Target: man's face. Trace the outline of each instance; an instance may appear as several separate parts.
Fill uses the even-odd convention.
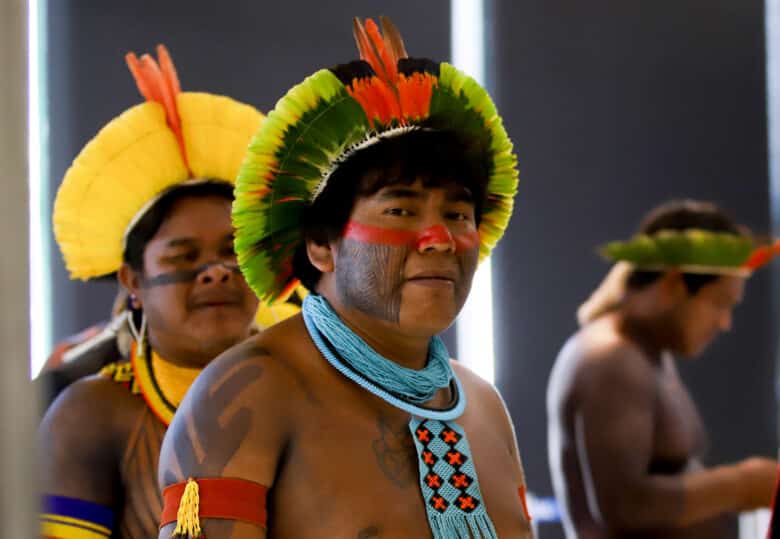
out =
[[[695,294],[689,295],[680,303],[676,317],[678,321],[680,340],[678,353],[688,357],[694,357],[702,353],[705,348],[712,342],[719,333],[729,331],[731,327],[733,310],[741,301],[744,293],[745,279],[740,277],[723,276],[705,285]]]
[[[372,195],[357,199],[342,237],[335,248],[335,279],[341,303],[379,320],[400,326],[403,332],[411,335],[428,336],[441,332],[452,323],[465,302],[478,261],[479,241],[471,192],[455,183],[439,188],[426,188],[418,181],[410,185],[392,185],[384,187]]]
[[[230,201],[221,197],[183,198],[174,204],[170,213],[153,238],[148,242],[144,252],[144,270],[138,292],[147,319],[151,345],[159,350],[167,350],[180,356],[190,356],[190,361],[204,363],[247,336],[257,308],[258,301],[238,270],[234,251]]]

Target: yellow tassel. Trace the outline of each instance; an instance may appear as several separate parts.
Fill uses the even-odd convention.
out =
[[[181,498],[177,514],[177,525],[172,535],[172,539],[176,538],[189,539],[197,539],[202,537],[202,532],[199,519],[199,488],[197,482],[190,477]]]

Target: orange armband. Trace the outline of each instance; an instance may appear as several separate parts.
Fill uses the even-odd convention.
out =
[[[172,536],[193,537],[202,537],[200,519],[221,519],[241,521],[265,528],[267,523],[267,514],[266,505],[267,487],[247,480],[227,478],[205,478],[203,479],[192,479],[169,486],[163,490],[164,505],[160,528],[176,521],[176,527]]]

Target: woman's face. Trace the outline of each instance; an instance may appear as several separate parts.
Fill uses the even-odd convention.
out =
[[[146,316],[151,346],[164,357],[174,362],[204,365],[225,350],[248,336],[259,303],[239,271],[233,247],[233,230],[231,220],[231,200],[218,196],[202,197],[184,197],[174,203],[169,214],[157,232],[146,245],[144,252],[144,269],[140,275],[130,269],[129,289],[136,297]]]

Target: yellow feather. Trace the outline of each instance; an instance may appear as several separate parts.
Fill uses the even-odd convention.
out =
[[[66,174],[55,201],[53,220],[55,234],[71,277],[85,279],[116,271],[122,262],[122,240],[126,228],[133,216],[160,191],[187,178],[187,172],[174,136],[166,124],[162,107],[155,103],[145,103],[130,109],[106,125],[76,158]],[[103,241],[107,235],[114,241]]]
[[[114,272],[121,266],[124,235],[141,210],[163,191],[191,178],[174,135],[167,125],[163,107],[156,103],[148,102],[131,108],[107,124],[84,148],[67,171],[55,200],[53,219],[54,232],[71,278],[87,279]],[[181,93],[177,97],[188,161],[195,178],[214,179],[234,182],[249,143],[264,116],[252,107],[226,97],[203,93]]]
[[[234,183],[251,138],[259,128],[263,115],[251,106],[243,104],[229,98],[202,93],[186,92],[177,96],[177,104],[180,115],[187,156],[191,170],[196,178],[219,179]]]

